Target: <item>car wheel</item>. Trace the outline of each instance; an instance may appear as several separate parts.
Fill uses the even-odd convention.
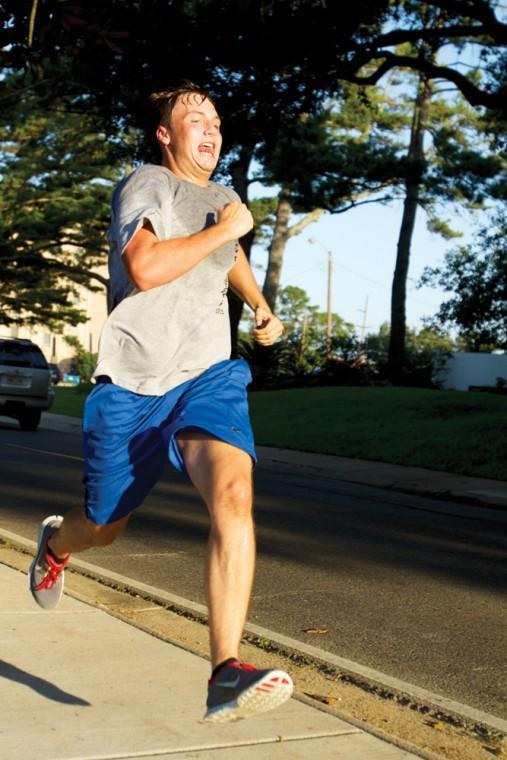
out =
[[[31,431],[35,431],[40,423],[41,415],[41,411],[37,409],[28,409],[23,412],[19,419],[20,426],[22,430]]]

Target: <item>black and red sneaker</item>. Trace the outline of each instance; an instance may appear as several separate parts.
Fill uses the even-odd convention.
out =
[[[211,722],[222,723],[237,720],[270,710],[279,706],[291,697],[293,690],[293,681],[286,672],[277,669],[259,670],[249,664],[236,661],[226,663],[210,680],[208,687],[207,710],[203,720]]]

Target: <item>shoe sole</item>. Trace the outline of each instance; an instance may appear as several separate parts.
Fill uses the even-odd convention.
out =
[[[239,695],[237,699],[231,701],[210,709],[205,714],[204,721],[214,723],[225,723],[239,720],[277,708],[290,698],[293,692],[293,682],[288,674],[280,670],[273,670],[260,681],[252,685]]]
[[[54,609],[58,604],[63,593],[64,581],[64,572],[60,575],[61,582],[50,589],[39,592],[35,589],[38,582],[35,576],[35,572],[38,565],[43,562],[44,558],[43,554],[46,542],[55,529],[59,527],[63,521],[63,516],[54,515],[48,517],[41,523],[38,540],[37,551],[29,570],[28,577],[29,588],[32,595],[37,604],[44,609]]]

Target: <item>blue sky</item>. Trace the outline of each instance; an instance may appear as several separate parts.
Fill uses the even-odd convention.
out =
[[[388,205],[368,204],[338,215],[327,214],[318,222],[309,226],[298,236],[291,239],[287,245],[282,273],[282,286],[295,285],[305,289],[313,303],[325,311],[327,295],[327,249],[332,251],[334,264],[333,289],[333,311],[361,329],[366,298],[368,297],[367,325],[370,331],[376,331],[382,322],[390,321],[390,294],[396,255],[396,247],[402,213],[402,204],[399,200]],[[473,231],[485,217],[484,212],[456,214],[450,212],[446,215],[455,229],[465,233],[462,238],[449,241],[427,230],[424,211],[418,209],[412,246],[407,299],[407,323],[410,327],[421,328],[423,316],[433,316],[445,295],[437,289],[427,288],[416,289],[415,285],[426,265],[440,264],[447,250],[470,241]],[[267,259],[267,252],[257,245],[252,252],[252,263],[258,283],[262,285]],[[310,244],[307,238],[315,238],[320,244]],[[258,187],[253,196],[261,194]]]

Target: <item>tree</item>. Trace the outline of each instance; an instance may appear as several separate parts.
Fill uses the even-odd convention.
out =
[[[339,97],[312,114],[302,114],[298,121],[285,127],[276,138],[259,146],[255,155],[262,167],[262,184],[269,186],[278,185],[280,189],[276,206],[271,208],[272,236],[268,246],[268,261],[262,293],[272,309],[275,305],[281,274],[284,254],[288,241],[320,218],[324,212],[339,214],[365,203],[373,195],[376,203],[391,199],[390,188],[399,182],[402,171],[395,149],[386,139],[386,133],[401,126],[398,112],[385,109],[381,93],[374,88],[359,89],[355,86],[347,86]]]
[[[89,383],[97,365],[98,353],[86,351],[84,347],[77,337],[73,336],[65,336],[64,339],[70,347],[74,349],[74,355],[71,361],[71,371],[79,375],[79,383]]]
[[[406,331],[406,348],[402,379],[405,384],[420,386],[431,386],[433,382],[435,352],[441,355],[456,349],[455,343],[449,334],[444,331],[440,325],[425,325],[420,331],[409,327]],[[377,333],[371,333],[367,336],[366,345],[366,354],[368,361],[374,365],[378,372],[379,379],[384,380],[388,378],[388,363],[390,336],[390,325],[386,321],[380,327]]]
[[[296,3],[286,0],[227,2],[220,0],[183,0],[177,3],[153,0],[142,3],[118,3],[113,0],[74,0],[70,3],[53,0],[2,0],[0,7],[6,20],[1,39],[7,65],[14,68],[24,65],[25,60],[42,75],[46,60],[69,56],[74,58],[74,81],[89,81],[97,94],[102,90],[116,93],[115,102],[125,102],[125,93],[135,80],[145,83],[150,79],[164,78],[168,66],[176,77],[191,76],[221,65],[223,73],[244,70],[244,62],[271,68],[271,73],[280,72],[280,61],[287,62],[282,71],[287,75],[292,69],[296,80],[302,72],[316,85],[323,82],[322,71],[331,79],[374,85],[390,70],[404,68],[423,74],[430,79],[446,79],[459,89],[471,105],[504,110],[505,71],[480,82],[456,64],[438,65],[429,55],[408,53],[396,46],[426,42],[432,45],[474,43],[482,54],[506,44],[507,25],[500,22],[495,13],[501,3],[484,0],[429,0],[425,3],[440,12],[440,24],[428,27],[420,20],[420,3],[409,0],[386,2],[362,0],[351,5],[345,15],[340,3],[300,0]],[[101,70],[102,77],[93,80],[91,72]],[[193,56],[189,55],[189,43],[193,44]]]
[[[398,241],[396,261],[391,294],[391,324],[389,350],[389,371],[390,379],[396,382],[402,378],[405,356],[406,316],[406,285],[408,274],[411,243],[415,222],[417,208],[420,201],[424,172],[424,137],[427,126],[431,96],[431,82],[421,73],[419,80],[413,115],[409,146],[407,153],[407,170],[405,176],[405,195],[402,219]]]
[[[107,253],[106,231],[109,223],[111,188],[119,180],[120,170],[115,164],[110,143],[101,131],[92,111],[84,115],[73,111],[73,101],[64,99],[58,104],[28,95],[22,101],[5,110],[0,123],[0,228],[1,232],[0,255],[2,274],[0,285],[0,322],[6,325],[46,323],[52,330],[60,330],[64,324],[76,324],[87,319],[73,304],[77,284],[92,289],[109,287],[107,279],[93,271],[94,267],[105,262]]]
[[[254,370],[254,379],[258,386],[301,381],[311,372],[326,362],[326,341],[327,313],[319,312],[318,307],[311,305],[308,294],[301,288],[294,286],[287,286],[279,291],[275,309],[285,325],[282,339],[275,344],[267,354],[269,361],[263,362],[263,354],[255,350],[250,334],[253,319],[249,316],[244,320],[249,328],[248,332],[240,333],[239,353],[250,361]],[[354,340],[354,327],[337,314],[332,315],[334,341],[333,351],[336,356],[349,349]]]
[[[439,213],[441,207],[451,203],[472,208],[480,206],[488,196],[497,197],[503,194],[502,170],[504,162],[489,148],[484,121],[460,99],[446,100],[435,83],[420,74],[415,101],[411,103],[405,92],[396,98],[396,88],[346,88],[331,110],[307,117],[302,122],[288,127],[269,151],[264,145],[257,154],[264,169],[262,180],[269,184],[282,183],[277,208],[270,207],[274,233],[268,249],[268,263],[263,292],[272,309],[276,298],[285,247],[291,236],[297,234],[326,210],[331,213],[341,213],[364,202],[384,202],[394,197],[403,188],[403,207],[392,290],[389,372],[391,381],[399,382],[405,377],[406,337],[406,287],[412,238],[418,206],[426,211],[429,229],[446,237],[458,236]],[[307,212],[294,225],[290,223],[292,211]],[[408,131],[410,143],[405,147],[402,139]]]
[[[250,166],[256,146],[281,133],[283,126],[297,121],[302,113],[311,113],[329,96],[338,93],[344,81],[375,85],[388,70],[408,69],[452,82],[473,105],[499,110],[504,106],[505,71],[495,65],[498,47],[505,42],[505,25],[499,22],[491,5],[483,0],[435,0],[427,4],[441,9],[440,23],[430,28],[420,21],[419,4],[405,0],[375,2],[367,0],[352,4],[345,15],[340,4],[315,0],[226,3],[221,0],[182,0],[176,3],[159,0],[125,4],[110,0],[76,0],[72,2],[24,0],[2,0],[0,6],[7,20],[0,37],[6,64],[15,71],[27,70],[25,88],[49,87],[59,96],[80,96],[82,111],[92,106],[100,113],[106,134],[115,135],[119,123],[139,135],[136,157],[145,159],[151,156],[142,130],[148,126],[144,105],[148,92],[166,86],[169,72],[172,82],[187,76],[196,79],[218,97],[225,124],[227,152],[224,170],[229,172],[242,199],[247,200]],[[421,42],[433,46],[451,43],[458,47],[465,42],[476,44],[483,55],[491,54],[490,72],[481,83],[458,65],[438,66],[421,51]],[[20,94],[0,83],[0,94],[6,99]],[[413,54],[397,46],[409,43],[418,51]],[[237,302],[232,310],[233,329],[239,315]],[[249,235],[243,242],[248,256],[252,239]],[[71,65],[67,76],[61,76],[61,65]]]
[[[491,225],[481,229],[472,245],[459,247],[447,253],[442,266],[424,269],[419,285],[438,286],[452,296],[442,304],[434,317],[427,321],[436,326],[456,329],[464,350],[476,351],[507,350],[507,217],[499,212]]]
[[[408,275],[411,244],[417,210],[420,206],[428,212],[430,229],[447,237],[456,235],[435,212],[440,201],[463,204],[469,208],[480,207],[486,198],[499,196],[504,183],[501,177],[505,162],[491,150],[486,133],[486,125],[479,115],[470,109],[459,96],[451,100],[439,98],[437,84],[422,71],[417,83],[417,92],[414,104],[409,146],[406,153],[405,194],[392,289],[391,308],[391,323],[388,370],[391,381],[400,383],[404,375],[406,324],[406,283]],[[441,24],[441,14],[429,5],[422,4],[419,12],[426,25],[432,28]],[[421,54],[436,61],[438,50],[435,40],[429,39],[423,43]],[[430,133],[432,140],[431,146],[425,147],[425,138]]]

